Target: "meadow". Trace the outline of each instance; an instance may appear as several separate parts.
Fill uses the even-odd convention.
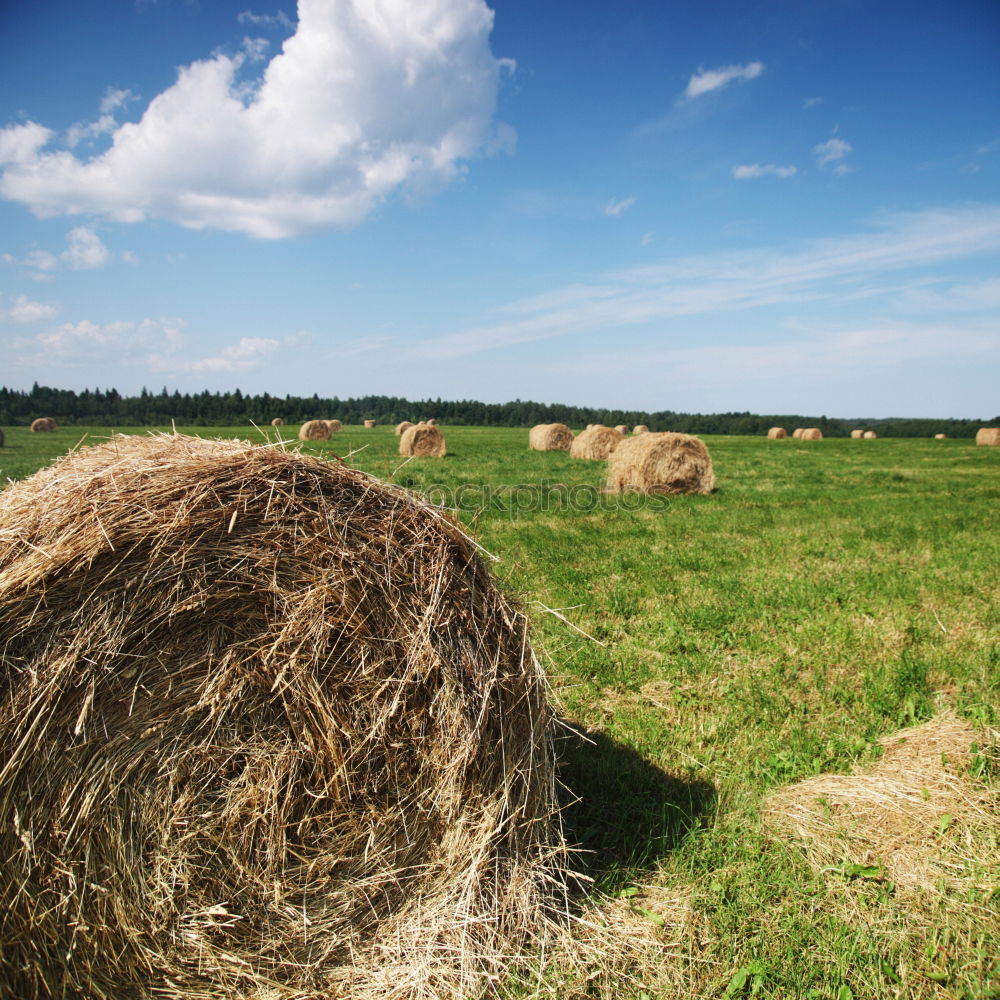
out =
[[[594,902],[582,903],[599,943],[557,952],[537,982],[502,985],[510,996],[606,997],[972,998],[1000,998],[1000,874],[997,731],[1000,727],[1000,617],[998,610],[1000,448],[975,447],[970,440],[783,441],[706,435],[719,487],[711,497],[613,497],[601,493],[605,463],[573,461],[563,452],[529,452],[526,429],[443,427],[449,450],[445,459],[402,459],[391,427],[347,428],[327,441],[303,443],[304,451],[350,464],[453,508],[494,562],[494,572],[532,615],[536,651],[545,667],[563,725],[559,743],[567,795],[563,821]],[[977,730],[965,753],[928,764],[950,767],[993,821],[975,822],[953,807],[934,813],[933,786],[924,788],[933,819],[913,850],[940,854],[949,874],[914,886],[895,876],[888,859],[858,855],[860,839],[843,836],[820,865],[809,845],[767,816],[770,795],[820,774],[870,773],[884,754],[883,737],[933,719],[962,721]],[[70,428],[43,435],[12,427],[0,452],[0,477],[21,479],[77,444],[101,441],[111,428]],[[261,441],[277,437],[272,428],[176,428],[181,432]],[[284,427],[291,448],[296,427]]]

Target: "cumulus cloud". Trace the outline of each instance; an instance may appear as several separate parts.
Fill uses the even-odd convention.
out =
[[[613,199],[606,204],[604,208],[604,215],[616,217],[620,215],[631,207],[636,203],[636,199],[633,195],[622,199]]]
[[[107,323],[97,323],[87,320],[50,327],[31,337],[20,338],[13,342],[10,363],[18,367],[36,368],[43,365],[48,368],[67,369],[142,363],[150,367],[151,358],[166,355],[179,349],[184,341],[185,320],[164,318],[156,320],[146,318],[141,321],[114,321]]]
[[[62,269],[77,270],[90,270],[102,268],[111,261],[112,255],[100,238],[91,228],[80,226],[70,230],[67,236],[67,249],[57,254],[43,250],[32,250],[20,261],[9,254],[2,255],[5,263],[18,264],[31,269],[43,276]]]
[[[743,65],[734,65],[708,70],[699,68],[698,72],[692,75],[685,91],[685,97],[691,99],[724,87],[734,81],[752,80],[761,74],[766,67],[762,62],[756,61]]]
[[[794,165],[785,166],[771,165],[752,164],[748,165],[740,165],[732,167],[732,176],[736,179],[754,179],[767,176],[773,176],[781,178],[788,178],[793,176],[797,173],[797,169]]]
[[[66,139],[67,145],[72,148],[87,140],[91,140],[113,133],[119,125],[115,113],[118,109],[124,107],[136,97],[130,90],[109,88],[102,99],[99,108],[99,116],[95,121],[75,124],[67,130]]]
[[[26,324],[53,318],[57,314],[57,310],[54,306],[29,300],[26,296],[22,295],[15,298],[11,307],[1,314],[11,321],[18,324]]]
[[[814,146],[812,151],[816,157],[818,165],[822,168],[831,170],[836,173],[844,173],[849,172],[851,168],[843,162],[846,156],[853,151],[853,146],[838,137],[834,137],[825,142]]]
[[[243,79],[251,60],[246,49],[233,55],[218,54],[180,69],[176,83],[153,99],[139,120],[116,127],[109,149],[86,160],[65,149],[47,149],[53,133],[35,122],[0,129],[0,196],[27,205],[40,216],[89,213],[131,223],[157,216],[193,228],[212,227],[275,239],[326,227],[355,225],[398,189],[427,190],[462,175],[465,160],[490,150],[496,134],[493,118],[500,78],[510,63],[493,57],[488,44],[494,15],[482,0],[301,0],[297,28],[254,81]]]

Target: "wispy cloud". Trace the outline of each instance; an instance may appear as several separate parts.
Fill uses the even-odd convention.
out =
[[[275,28],[290,30],[294,29],[294,24],[290,17],[283,10],[279,9],[276,14],[271,15],[255,13],[249,10],[242,11],[237,15],[237,19],[240,24],[252,24],[258,27]]]
[[[617,217],[630,208],[635,204],[637,199],[633,196],[629,196],[621,199],[613,199],[606,204],[604,208],[604,214],[607,216]]]
[[[30,300],[27,296],[22,295],[16,297],[9,308],[0,312],[0,315],[17,324],[28,324],[54,318],[58,310],[54,306]]]
[[[137,98],[129,89],[108,88],[99,106],[99,117],[94,121],[75,124],[68,129],[66,135],[66,143],[72,149],[84,141],[91,140],[113,133],[119,126],[115,112]]]
[[[734,65],[708,70],[700,69],[691,77],[683,95],[687,98],[691,99],[722,88],[734,81],[744,81],[754,79],[764,71],[765,65],[761,62],[755,61],[744,65]]]
[[[139,321],[114,321],[107,323],[97,323],[87,320],[50,327],[32,336],[15,339],[9,361],[14,367],[67,369],[142,364],[152,369],[151,358],[157,355],[164,356],[179,349],[183,344],[186,321],[179,319],[147,319]]]
[[[36,276],[44,277],[53,272],[65,269],[77,271],[98,269],[107,265],[112,259],[111,253],[96,233],[88,227],[80,226],[70,230],[67,236],[67,248],[59,253],[36,249],[28,252],[23,258],[19,259],[9,254],[4,254],[2,258],[5,263],[19,265],[34,271]]]
[[[732,167],[732,176],[736,179],[744,180],[770,176],[782,178],[788,178],[793,176],[797,173],[797,169],[794,165],[782,166],[770,164],[750,164],[748,165],[740,165]]]
[[[822,168],[831,170],[835,173],[842,174],[850,171],[851,167],[843,162],[846,156],[853,151],[853,147],[847,142],[837,137],[834,137],[825,142],[814,146],[812,151],[816,157],[818,165]]]
[[[270,338],[252,338],[244,337],[236,344],[225,347],[217,355],[186,362],[174,362],[172,367],[192,372],[209,372],[213,373],[245,371],[255,367],[265,358],[279,348],[280,341]]]

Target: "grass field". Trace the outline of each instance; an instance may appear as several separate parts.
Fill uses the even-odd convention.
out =
[[[578,861],[605,901],[588,910],[599,943],[583,958],[558,953],[539,983],[509,985],[512,995],[636,997],[1000,998],[1000,866],[996,730],[1000,727],[999,531],[1000,451],[964,440],[772,441],[762,438],[708,437],[719,488],[711,497],[611,498],[599,492],[605,466],[527,450],[527,430],[444,427],[449,453],[446,459],[400,459],[392,428],[348,428],[328,441],[303,444],[304,451],[345,461],[453,507],[496,562],[495,572],[532,612],[535,642],[567,726],[561,744],[564,783],[581,799],[565,809],[567,835],[584,849]],[[933,753],[927,767],[951,769],[960,802],[935,811],[936,785],[921,787],[928,828],[897,847],[939,859],[934,875],[907,881],[885,857],[862,856],[861,839],[843,833],[822,853],[766,818],[768,795],[805,778],[876,768],[886,735],[951,713],[979,731],[960,754]],[[38,435],[13,427],[0,451],[0,476],[22,478],[84,439],[81,427]],[[264,437],[252,428],[177,428],[209,436]],[[90,428],[85,441],[100,440],[110,429]]]

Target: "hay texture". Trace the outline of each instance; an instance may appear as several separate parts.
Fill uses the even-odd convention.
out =
[[[573,441],[569,454],[573,459],[596,460],[605,460],[611,455],[624,439],[623,435],[616,429],[597,424],[580,433]]]
[[[52,432],[58,429],[58,425],[54,418],[48,417],[41,417],[32,421],[29,430],[32,432]]]
[[[637,435],[650,432],[648,425],[642,424],[638,424],[633,427],[632,435]]]
[[[715,487],[715,479],[711,459],[705,444],[698,437],[674,432],[645,434],[623,441],[608,458],[607,488],[609,492],[635,492],[665,494],[710,494]]]
[[[767,437],[770,439],[784,439],[787,437],[787,433],[785,429],[781,427],[773,427],[768,430]]]
[[[938,433],[934,435],[934,439],[937,440],[945,440],[947,437],[947,435],[943,433]]]
[[[850,437],[853,439],[862,439],[865,433],[863,429],[853,429],[850,433]]]
[[[865,439],[869,439],[869,440],[877,438],[877,433],[872,430],[868,430],[864,432],[863,437]]]
[[[420,424],[409,428],[401,435],[399,450],[400,455],[419,457],[444,457],[446,453],[446,444],[444,436],[436,427],[425,424]]]
[[[339,433],[342,429],[342,422],[338,419],[324,420],[330,433]]]
[[[804,428],[800,436],[800,440],[822,440],[823,438],[822,432],[817,428]]]
[[[792,433],[792,438],[797,439],[801,439],[804,429],[802,428],[795,428]]]
[[[529,431],[529,450],[547,451],[554,450],[569,451],[573,443],[574,435],[567,425],[560,423],[538,424]]]
[[[977,445],[991,445],[995,446],[1000,445],[1000,428],[980,428],[977,432],[975,441]]]
[[[627,425],[622,424],[620,425],[616,425],[615,429],[624,436],[628,436],[629,432]]]
[[[271,425],[274,427],[278,427],[283,426],[284,422],[283,418],[279,417],[276,417],[271,420]]]
[[[11,997],[297,1000],[477,996],[505,973],[544,920],[543,901],[560,845],[554,830],[550,714],[541,672],[527,642],[525,617],[497,589],[471,541],[451,519],[403,491],[342,466],[268,446],[162,435],[124,438],[78,451],[0,494],[0,851],[0,996]]]
[[[304,441],[309,440],[327,440],[330,436],[330,429],[326,420],[312,420],[304,423],[300,428],[298,435],[299,439]]]
[[[428,426],[437,427],[438,425],[438,420],[435,418],[431,418],[426,422]]]
[[[372,419],[365,419],[364,422],[364,427],[370,429],[376,427],[376,420]]]
[[[401,435],[408,429],[414,425],[412,422],[404,420],[396,425],[394,433],[398,436]]]

